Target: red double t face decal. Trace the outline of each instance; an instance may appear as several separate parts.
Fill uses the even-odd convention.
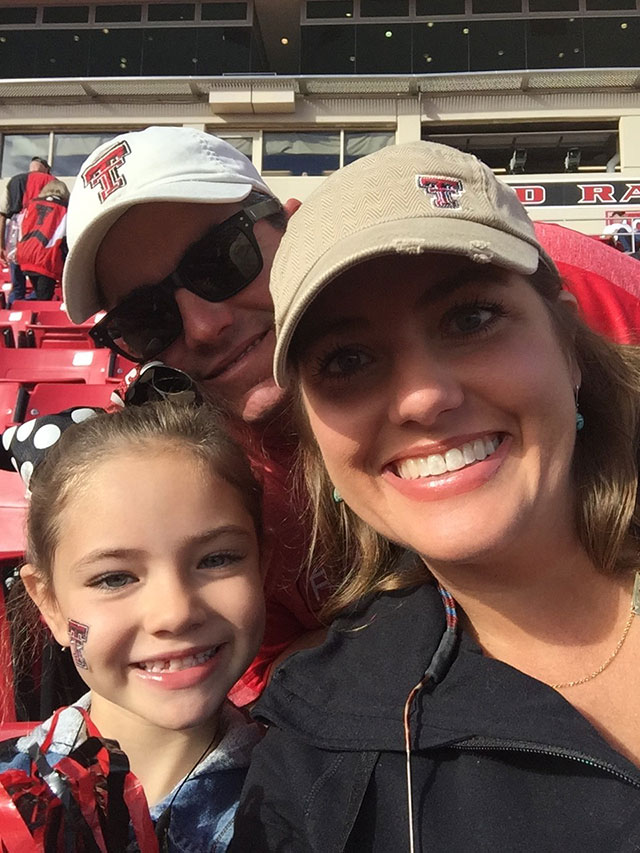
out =
[[[424,175],[416,175],[417,186],[425,191],[431,198],[433,207],[440,208],[456,209],[460,207],[459,198],[464,189],[463,182],[457,179],[442,177],[436,177]]]
[[[73,660],[77,667],[89,670],[89,667],[84,656],[83,650],[88,637],[89,627],[81,623],[68,619],[68,634],[70,643],[70,647]]]
[[[98,189],[98,196],[101,203],[116,191],[126,185],[126,178],[119,171],[124,165],[126,158],[130,153],[130,147],[126,141],[121,141],[112,146],[98,161],[87,167],[81,175],[84,186]]]

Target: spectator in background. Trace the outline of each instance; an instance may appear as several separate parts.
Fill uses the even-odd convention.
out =
[[[24,298],[26,290],[26,279],[14,257],[21,230],[21,223],[25,209],[29,202],[36,197],[46,184],[51,180],[50,167],[47,161],[35,155],[31,160],[28,172],[18,174],[12,177],[7,184],[4,199],[0,205],[0,260],[10,268],[12,290],[8,300],[10,305],[17,299]]]
[[[64,261],[67,252],[66,241],[66,226],[69,191],[66,185],[58,179],[52,179],[44,186],[37,197],[28,203],[22,222],[22,235],[17,245],[16,260],[24,276],[28,277],[33,289],[32,298],[40,300],[52,300],[56,284],[61,280]]]
[[[626,214],[621,211],[614,211],[611,215],[611,221],[603,230],[603,237],[607,238],[607,242],[611,239],[611,245],[621,251],[628,253],[632,251],[632,230],[626,219]]]

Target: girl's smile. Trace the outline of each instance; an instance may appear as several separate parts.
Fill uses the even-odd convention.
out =
[[[65,642],[67,619],[77,619],[89,628],[82,651],[88,667],[81,674],[92,691],[91,717],[105,736],[117,738],[126,718],[128,727],[141,725],[177,730],[214,724],[225,696],[256,654],[263,630],[263,600],[258,544],[254,523],[235,488],[213,473],[188,450],[164,448],[164,452],[140,454],[124,450],[96,466],[87,485],[62,510],[60,521],[64,534],[55,555],[53,571],[54,610],[49,620],[60,642]]]

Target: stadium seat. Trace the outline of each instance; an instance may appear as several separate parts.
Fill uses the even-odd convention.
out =
[[[36,300],[25,299],[14,301],[12,308],[15,310],[27,310],[36,313],[40,311],[52,311],[59,310],[67,316],[64,307],[64,303],[60,301],[50,300]]]
[[[113,375],[118,381],[122,376],[122,368],[116,365],[116,356],[106,349],[87,350],[77,349],[25,349],[0,349],[0,380],[7,380],[32,386],[44,382],[82,382],[90,384],[106,383]]]
[[[26,331],[28,326],[33,320],[33,314],[31,310],[5,310],[0,310],[0,347],[7,347],[12,348],[26,345]]]
[[[0,382],[0,432],[17,423],[21,423],[23,419],[27,400],[27,393],[20,383],[16,382]]]
[[[14,471],[0,470],[0,560],[17,559],[21,558],[24,552],[24,524],[27,501],[25,494],[25,487],[19,475]]]
[[[107,408],[112,405],[110,398],[114,387],[112,383],[94,384],[72,383],[44,383],[36,385],[29,397],[25,411],[25,420],[55,413],[71,407],[84,406]]]

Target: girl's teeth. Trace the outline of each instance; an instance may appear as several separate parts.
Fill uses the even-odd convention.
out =
[[[139,666],[146,671],[156,673],[165,671],[168,672],[174,672],[189,668],[205,662],[212,657],[216,653],[218,646],[209,650],[193,656],[187,656],[183,658],[176,658],[165,661],[154,661],[141,663]]]
[[[477,439],[472,442],[463,444],[462,448],[452,448],[444,454],[432,454],[426,457],[406,459],[397,464],[397,474],[404,479],[417,479],[422,477],[435,476],[459,470],[478,461],[482,461],[496,450],[500,443],[499,437],[491,437],[491,438]]]

